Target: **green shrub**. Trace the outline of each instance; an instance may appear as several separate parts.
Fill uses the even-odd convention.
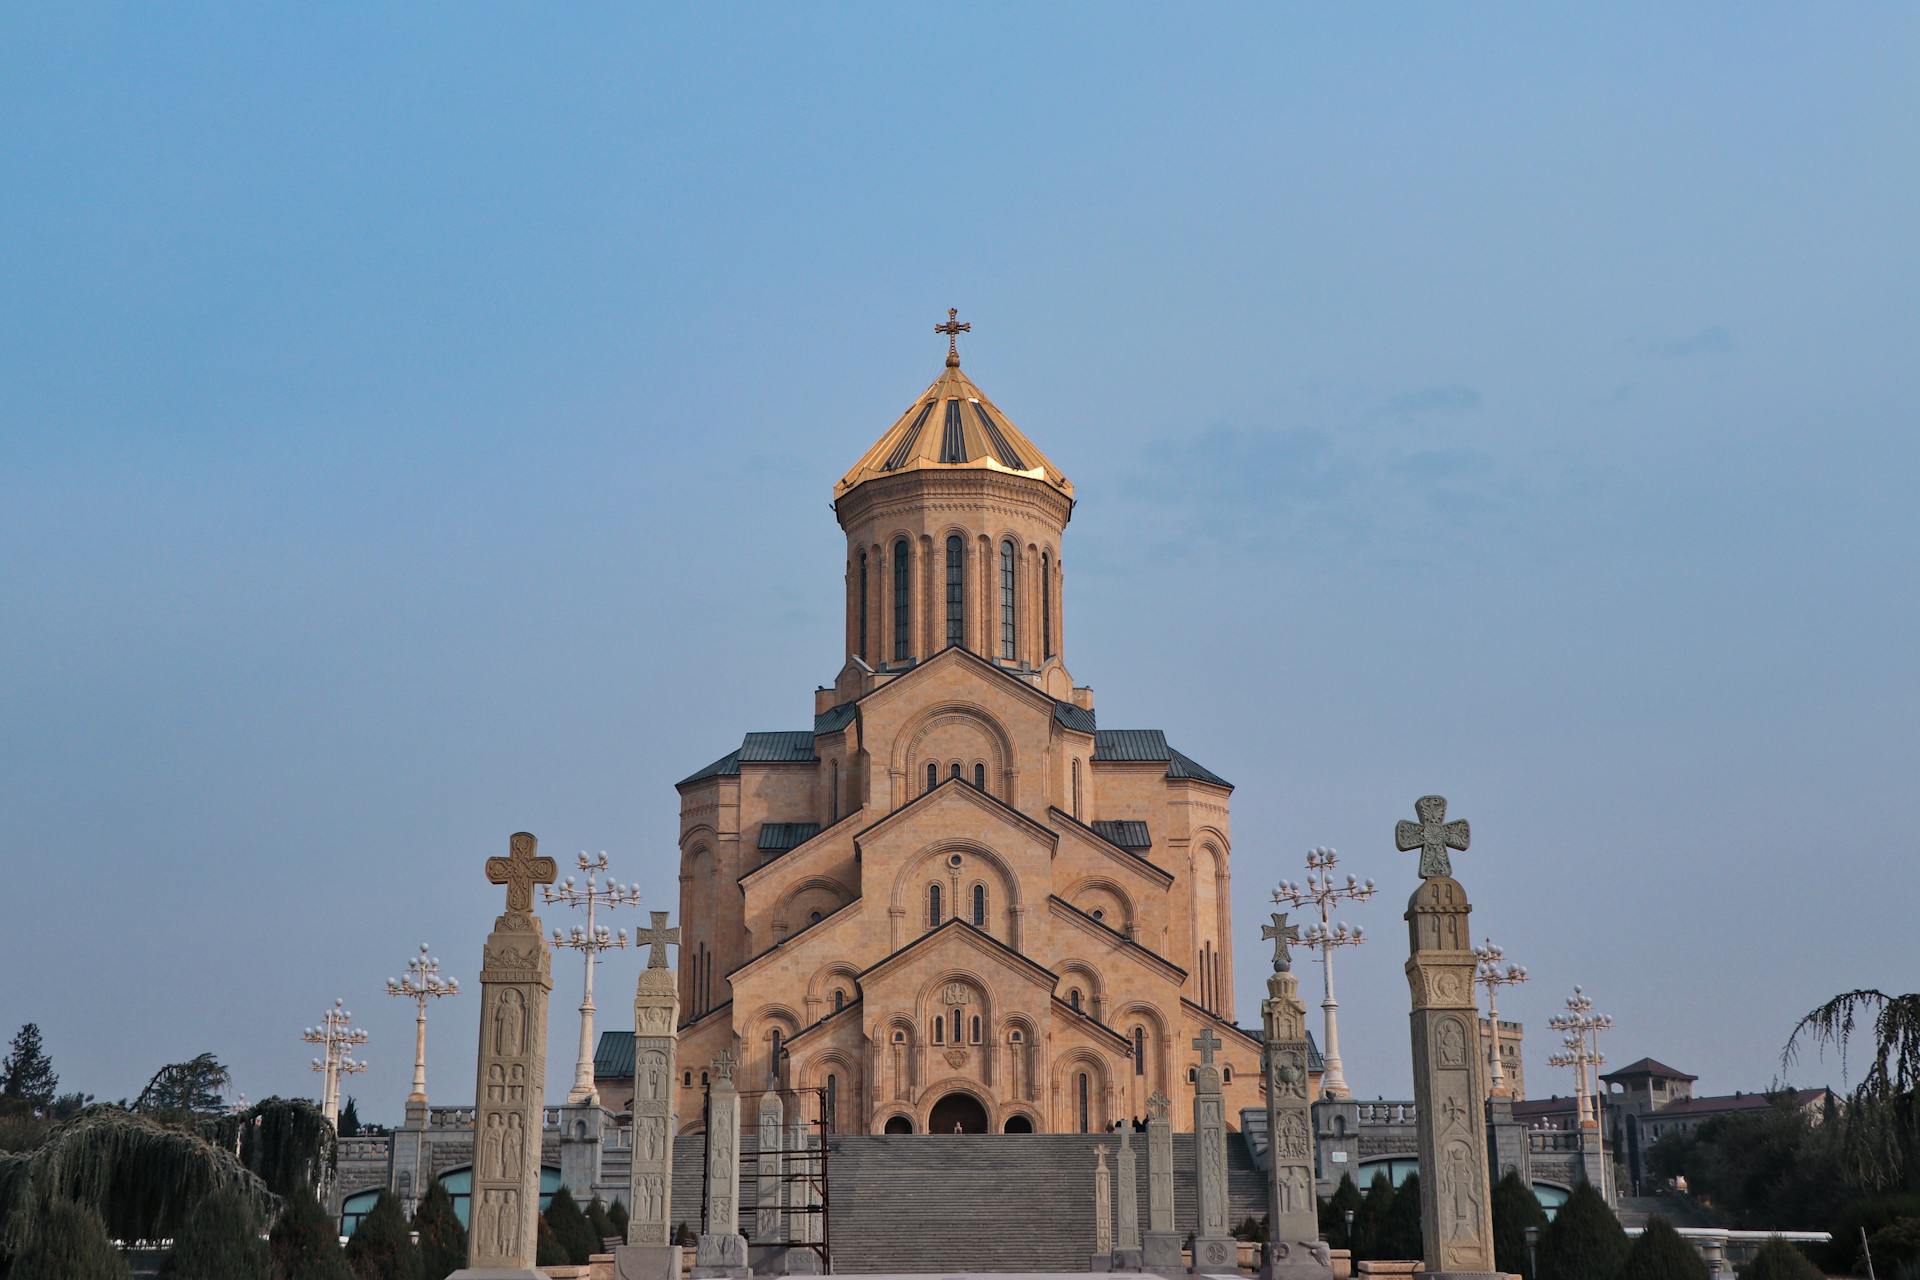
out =
[[[623,1201],[616,1197],[613,1201],[609,1210],[608,1215],[613,1234],[623,1241],[626,1239],[629,1226],[629,1215]]]
[[[1628,1249],[1628,1240],[1613,1213],[1590,1183],[1578,1183],[1543,1234],[1540,1249],[1540,1267],[1544,1280],[1615,1280]]]
[[[1632,1243],[1618,1272],[1619,1280],[1709,1280],[1709,1272],[1704,1260],[1696,1249],[1680,1236],[1668,1220],[1656,1214],[1651,1216],[1638,1239]]]
[[[1418,1174],[1411,1174],[1397,1187],[1383,1220],[1374,1244],[1375,1257],[1386,1260],[1423,1260],[1421,1186]]]
[[[1377,1251],[1377,1244],[1395,1194],[1392,1183],[1385,1173],[1376,1173],[1358,1207],[1352,1231],[1352,1256],[1355,1261],[1368,1260],[1384,1260],[1387,1256]]]
[[[1739,1280],[1823,1280],[1822,1273],[1800,1250],[1779,1237],[1773,1237],[1766,1241],[1747,1264],[1739,1269]]]
[[[1331,1249],[1351,1248],[1345,1215],[1350,1210],[1357,1214],[1362,1197],[1350,1174],[1343,1173],[1333,1196],[1319,1204],[1319,1218],[1322,1236]]]
[[[551,1224],[545,1216],[537,1218],[536,1255],[536,1265],[541,1267],[570,1264],[570,1256],[558,1239]]]
[[[564,1261],[573,1265],[586,1265],[592,1254],[600,1251],[600,1242],[579,1206],[564,1186],[554,1192],[544,1218],[551,1227],[554,1238],[566,1255]]]
[[[267,1244],[261,1233],[261,1225],[249,1201],[233,1191],[217,1191],[204,1200],[174,1241],[159,1271],[164,1280],[266,1280],[269,1266]]]
[[[1909,1217],[1900,1219],[1870,1235],[1868,1248],[1877,1268],[1897,1269],[1911,1263],[1920,1262],[1920,1217]]]
[[[52,1203],[33,1229],[24,1247],[14,1258],[9,1275],[16,1280],[128,1280],[128,1265],[111,1241],[99,1216],[91,1210],[63,1199]]]
[[[468,1247],[467,1232],[459,1221],[451,1195],[443,1184],[435,1179],[417,1207],[412,1226],[417,1235],[422,1280],[445,1280],[446,1276],[466,1266]]]
[[[347,1244],[345,1254],[347,1263],[358,1280],[417,1280],[419,1261],[417,1251],[412,1243],[410,1230],[397,1197],[389,1190],[381,1190],[372,1209],[360,1222]]]
[[[1497,1270],[1509,1274],[1531,1276],[1532,1270],[1526,1245],[1526,1229],[1531,1226],[1544,1233],[1548,1219],[1534,1192],[1511,1168],[1495,1186],[1491,1195],[1491,1212]]]
[[[595,1238],[595,1253],[604,1252],[604,1240],[616,1234],[606,1205],[597,1193],[592,1198],[584,1211],[586,1218]]]
[[[1862,1232],[1869,1238],[1879,1231],[1903,1218],[1920,1217],[1920,1193],[1894,1193],[1853,1200],[1822,1225],[1832,1236],[1831,1243],[1814,1254],[1815,1261],[1828,1273],[1864,1275],[1866,1270],[1861,1248]]]
[[[289,1192],[284,1206],[269,1233],[268,1248],[271,1274],[275,1280],[352,1280],[338,1242],[337,1225],[308,1188],[296,1183]]]

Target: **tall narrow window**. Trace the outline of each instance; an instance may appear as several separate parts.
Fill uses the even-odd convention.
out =
[[[863,660],[871,660],[873,655],[870,648],[871,638],[869,627],[869,569],[867,553],[863,550],[860,554],[858,565],[858,619],[859,627],[856,650]]]
[[[893,661],[904,661],[909,657],[910,647],[909,629],[910,607],[910,551],[908,542],[903,538],[894,543],[893,585],[894,589],[893,612]]]
[[[1016,658],[1016,572],[1015,568],[1016,552],[1013,542],[1009,540],[1001,544],[1001,659],[1010,661]]]
[[[1043,658],[1053,657],[1053,645],[1050,556],[1044,552],[1041,557],[1040,571],[1041,579],[1041,608],[1040,619],[1043,642]]]
[[[984,763],[976,763],[974,770],[974,784],[977,789],[984,791],[986,786],[986,772]]]
[[[831,762],[830,769],[830,823],[837,823],[840,813],[839,765],[837,760]]]
[[[1077,1079],[1079,1132],[1084,1133],[1091,1133],[1090,1088],[1090,1078],[1088,1072],[1079,1072]]]
[[[1077,1012],[1081,1010],[1082,995],[1078,988],[1074,988],[1069,990],[1068,1002],[1073,1010]]]
[[[946,643],[950,646],[961,646],[965,645],[964,612],[964,542],[959,535],[951,535],[946,541]]]
[[[926,768],[926,790],[930,792],[937,786],[939,780],[938,773],[938,766],[936,762],[929,762]]]
[[[936,1045],[945,1043],[945,1020],[944,1015],[936,1015],[932,1022],[931,1033],[931,1042]]]
[[[960,1008],[955,1008],[950,1011],[951,1027],[951,1035],[953,1043],[958,1044],[962,1042],[961,1036],[962,1030],[962,1014]]]
[[[779,1071],[782,1051],[782,1032],[776,1027],[771,1033],[770,1044],[769,1071],[770,1075],[777,1075]]]
[[[970,1043],[977,1044],[982,1043],[982,1018],[978,1015],[973,1015],[970,1020]]]
[[[1133,1030],[1133,1042],[1134,1074],[1138,1076],[1145,1076],[1145,1057],[1146,1053],[1145,1036],[1145,1030],[1143,1026],[1136,1026]]]
[[[928,895],[928,921],[929,927],[938,926],[942,919],[941,887],[937,883],[929,886]]]
[[[986,925],[986,889],[984,885],[977,884],[973,887],[972,898],[973,924],[983,929]]]
[[[1079,820],[1081,813],[1081,763],[1077,757],[1072,760],[1071,767],[1071,810],[1074,817]]]
[[[838,1012],[844,1009],[846,996],[844,989],[836,989],[833,993],[832,1002],[834,1011]]]
[[[822,1128],[825,1133],[835,1132],[835,1114],[837,1107],[837,1075],[830,1073],[826,1075],[822,1111]]]
[[[962,767],[960,763],[956,761],[951,763],[950,770],[950,777],[957,779],[962,776]]]

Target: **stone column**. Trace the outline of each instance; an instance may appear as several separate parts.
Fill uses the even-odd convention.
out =
[[[1107,1147],[1100,1143],[1096,1148],[1096,1167],[1094,1172],[1093,1201],[1095,1244],[1089,1267],[1089,1271],[1105,1271],[1110,1269],[1113,1250],[1111,1171],[1106,1161]]]
[[[1281,916],[1278,923],[1281,943],[1276,949],[1276,970],[1268,980],[1269,995],[1262,1005],[1265,1040],[1263,1054],[1267,1088],[1267,1117],[1270,1155],[1268,1280],[1317,1280],[1331,1276],[1330,1255],[1320,1236],[1314,1185],[1315,1152],[1311,1103],[1308,1094],[1306,1011],[1286,948],[1291,930]]]
[[[784,1267],[788,1274],[819,1274],[819,1255],[806,1246],[821,1243],[820,1217],[815,1211],[820,1204],[813,1179],[818,1176],[819,1169],[809,1126],[797,1106],[790,1119],[788,1140],[789,1204],[795,1212],[789,1214],[789,1234],[798,1246],[788,1250]]]
[[[1130,1143],[1131,1123],[1123,1118],[1118,1128],[1119,1144],[1116,1160],[1118,1227],[1111,1265],[1112,1270],[1138,1270],[1143,1266],[1138,1208],[1137,1167],[1135,1152]]]
[[[711,1063],[711,1084],[707,1104],[706,1165],[707,1222],[698,1240],[693,1277],[697,1280],[744,1280],[749,1275],[746,1242],[738,1227],[740,1099],[732,1075],[737,1062],[728,1049]]]
[[[1221,1044],[1209,1025],[1204,1027],[1192,1046],[1203,1055],[1197,1071],[1193,1111],[1196,1157],[1197,1212],[1192,1262],[1192,1272],[1233,1272],[1237,1266],[1237,1246],[1228,1221],[1226,1130],[1221,1074],[1212,1057]]]
[[[672,1242],[672,1189],[673,1147],[679,1120],[673,1110],[679,1016],[678,981],[667,965],[665,947],[679,943],[679,929],[666,927],[667,912],[652,912],[652,928],[636,932],[636,946],[651,944],[653,951],[637,982],[634,1003],[635,1066],[632,1158],[629,1183],[629,1221],[626,1243],[615,1250],[615,1280],[680,1280],[682,1249]]]
[[[1468,847],[1467,823],[1445,821],[1445,798],[1430,795],[1415,803],[1420,822],[1400,822],[1395,839],[1402,850],[1420,849],[1422,883],[1409,901],[1410,958],[1405,967],[1412,996],[1411,1035],[1421,1189],[1425,1276],[1491,1276],[1495,1273],[1488,1169],[1485,1066],[1479,1048],[1474,956],[1469,933],[1470,904],[1462,886],[1452,878],[1447,850]]]
[[[530,833],[513,834],[508,857],[487,859],[488,880],[508,887],[506,912],[499,916],[483,948],[468,1265],[454,1275],[475,1280],[539,1280],[535,1265],[543,1116],[547,1005],[552,986],[550,953],[538,919],[532,913],[533,885],[555,881],[554,860],[535,856],[537,841]]]
[[[1181,1272],[1181,1239],[1175,1230],[1172,1137],[1168,1114],[1169,1098],[1157,1089],[1148,1099],[1147,1150],[1149,1193],[1148,1229],[1143,1244],[1143,1266],[1147,1270],[1170,1276]]]
[[[780,1171],[780,1148],[782,1144],[783,1108],[779,1095],[770,1087],[761,1097],[758,1107],[756,1174],[757,1201],[753,1239],[761,1245],[771,1244],[783,1238],[782,1227]]]

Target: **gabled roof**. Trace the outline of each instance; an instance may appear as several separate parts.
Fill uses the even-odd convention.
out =
[[[1050,806],[1049,816],[1059,822],[1066,830],[1093,837],[1099,849],[1132,869],[1143,872],[1169,886],[1175,881],[1173,872],[1153,862],[1140,852],[1119,846],[1096,828],[1080,821],[1058,806]]]
[[[741,763],[802,763],[817,762],[812,731],[759,731],[746,734],[740,747],[675,784],[677,788],[718,777],[739,777]]]
[[[1206,768],[1177,750],[1171,750],[1171,759],[1167,773],[1168,778],[1195,780],[1231,789],[1232,784],[1219,775]]]
[[[1073,703],[1056,699],[1054,705],[1054,720],[1067,729],[1091,734],[1096,732],[1096,715],[1092,709],[1080,707]]]
[[[906,956],[955,931],[968,940],[984,944],[1016,967],[1025,970],[1037,981],[1044,982],[1050,990],[1057,984],[1058,975],[1044,965],[956,916],[951,916],[941,924],[913,939],[860,972],[856,977],[864,986],[868,978]]]
[[[1649,1057],[1644,1057],[1599,1078],[1603,1081],[1610,1082],[1648,1077],[1680,1080],[1690,1082],[1696,1081],[1699,1077],[1681,1071]]]
[[[836,501],[865,481],[912,471],[986,471],[1038,480],[1071,499],[1074,486],[960,369],[954,356],[940,375],[903,412],[834,487]]]
[[[677,788],[718,777],[738,777],[740,751],[736,749],[707,766],[676,783]]]
[[[1194,780],[1231,789],[1232,784],[1169,745],[1163,731],[1155,729],[1139,730],[1109,730],[1095,730],[1094,760],[1129,763],[1167,763],[1166,776],[1173,779]]]
[[[952,787],[1008,816],[1050,844],[1057,844],[1060,833],[1034,819],[990,792],[975,787],[967,780],[949,775],[930,790],[924,790],[903,805],[881,816],[854,834],[856,844],[882,829],[904,818],[935,799],[944,797]]]
[[[814,719],[813,735],[817,736],[839,731],[854,719],[857,710],[855,701],[848,701],[837,705],[817,714]]]
[[[762,824],[757,841],[757,848],[763,852],[776,853],[785,852],[794,848],[817,835],[821,829],[821,824],[814,822],[767,822]]]
[[[1687,1098],[1675,1100],[1655,1109],[1648,1118],[1656,1120],[1702,1117],[1740,1112],[1763,1111],[1782,1103],[1801,1109],[1823,1099],[1830,1092],[1825,1088],[1811,1088],[1770,1093],[1762,1092]]]
[[[1096,820],[1088,824],[1099,834],[1117,847],[1136,853],[1153,847],[1147,822],[1139,820]]]
[[[1183,982],[1188,975],[1185,969],[1080,909],[1057,895],[1049,895],[1049,905],[1063,917],[1170,972],[1178,982]]]

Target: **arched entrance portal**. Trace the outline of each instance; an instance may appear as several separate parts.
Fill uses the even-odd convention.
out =
[[[1032,1121],[1028,1116],[1021,1114],[1016,1114],[1007,1118],[1002,1132],[1010,1134],[1029,1134],[1034,1131]]]
[[[946,1095],[935,1103],[930,1114],[929,1134],[950,1134],[954,1133],[981,1134],[988,1132],[988,1116],[984,1105],[971,1094],[957,1091]]]
[[[913,1133],[912,1122],[908,1117],[900,1115],[891,1116],[885,1123],[883,1131],[887,1134],[909,1134]]]

